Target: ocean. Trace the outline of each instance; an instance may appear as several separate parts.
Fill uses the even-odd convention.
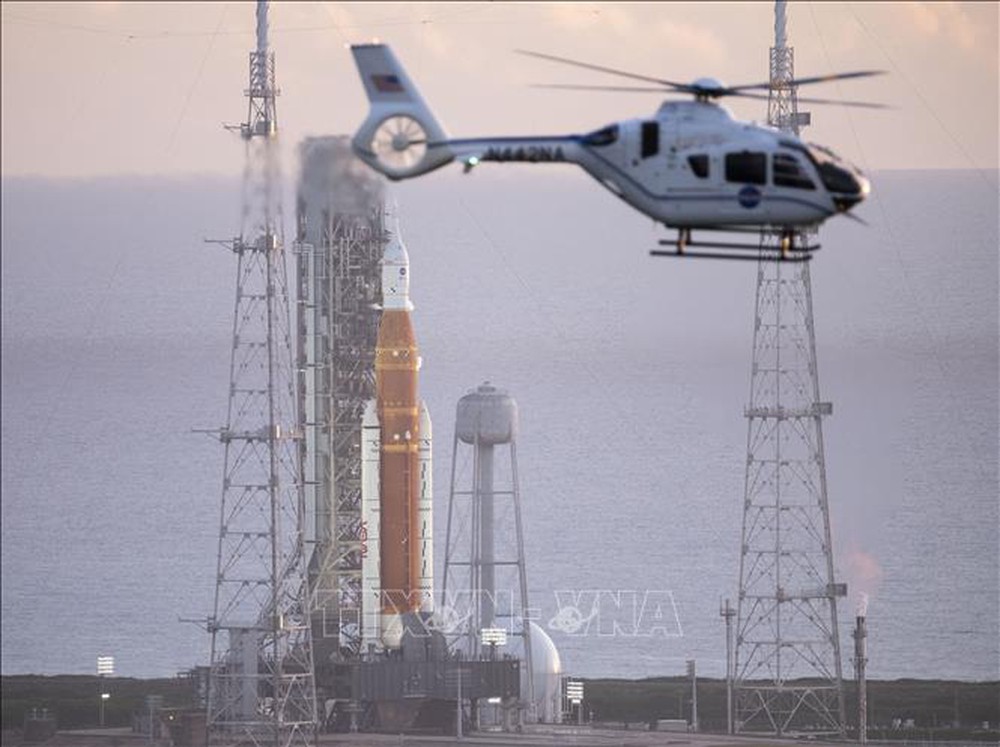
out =
[[[436,562],[441,570],[455,403],[485,379],[510,391],[520,406],[518,451],[531,605],[559,648],[565,670],[584,677],[679,675],[692,658],[703,676],[722,676],[725,638],[719,600],[736,597],[756,265],[650,259],[660,231],[576,171],[525,167],[460,175],[456,169],[393,188],[411,261],[414,319],[423,362],[420,387],[435,423]],[[86,180],[3,179],[2,211],[2,673],[93,673],[98,655],[115,655],[117,674],[163,677],[207,661],[209,636],[192,621],[212,612],[223,454],[220,445],[195,429],[220,427],[225,419],[235,259],[202,238],[228,238],[238,229],[238,182],[218,177],[171,179],[123,177]],[[868,594],[870,678],[1000,678],[1000,518],[998,514],[998,180],[996,171],[898,171],[873,174],[874,195],[857,211],[870,226],[834,218],[823,228],[812,270],[821,391],[835,408],[824,428],[837,577],[850,588],[838,611],[845,673],[850,673],[850,628],[860,591]],[[598,600],[599,620],[584,634],[571,635],[555,617],[567,600]],[[664,600],[671,617],[664,632],[641,618],[642,600]]]

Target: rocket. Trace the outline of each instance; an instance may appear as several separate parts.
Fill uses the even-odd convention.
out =
[[[362,517],[364,541],[362,547],[362,639],[364,648],[399,648],[403,632],[403,615],[410,613],[429,615],[433,610],[432,437],[430,416],[424,403],[418,398],[418,372],[421,365],[410,313],[413,307],[409,299],[409,259],[397,225],[385,249],[382,265],[382,311],[377,340],[375,367],[377,398],[366,403],[362,424]]]

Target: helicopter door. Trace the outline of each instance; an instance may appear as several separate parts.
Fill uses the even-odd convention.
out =
[[[727,154],[725,158],[725,166],[726,180],[731,183],[741,183],[747,185],[765,185],[767,180],[766,154],[761,152],[742,151]]]
[[[738,151],[725,154],[725,179],[733,191],[733,200],[727,204],[727,213],[744,216],[751,220],[769,215],[771,204],[763,199],[767,181],[767,156],[764,152]]]
[[[645,159],[656,156],[659,152],[660,146],[660,127],[658,121],[646,121],[641,123],[640,154],[640,158]]]
[[[652,192],[659,192],[664,170],[661,154],[661,136],[660,123],[654,120],[638,122],[638,130],[635,134],[631,162],[636,179]]]
[[[628,127],[629,140],[630,144],[628,158],[633,169],[639,169],[641,173],[645,173],[654,162],[660,151],[660,127],[657,121],[643,121],[639,122],[631,121]]]

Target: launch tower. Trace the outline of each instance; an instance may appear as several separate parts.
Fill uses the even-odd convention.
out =
[[[834,577],[822,426],[822,418],[832,413],[832,405],[820,399],[809,263],[758,262],[750,401],[747,408],[748,436],[734,671],[736,731],[764,731],[780,735],[809,725],[843,735],[845,718],[836,598],[846,595],[846,585],[836,583]],[[770,92],[767,118],[772,126],[797,134],[810,117],[798,111],[793,77],[793,49],[787,45],[785,2],[778,0],[775,13],[775,44],[770,51]],[[777,252],[777,235],[762,235],[761,249]]]
[[[296,417],[285,256],[283,241],[275,98],[274,56],[268,49],[267,2],[257,2],[257,48],[250,54],[247,121],[238,128],[247,149],[243,186],[243,219],[239,236],[225,243],[237,257],[236,292],[232,341],[228,416],[219,436],[225,450],[214,612],[208,626],[212,636],[207,721],[210,745],[311,745],[316,723],[314,680],[302,526],[304,511]]]
[[[297,203],[296,273],[298,286],[297,323],[300,421],[304,432],[304,472],[307,546],[311,553],[309,568],[316,662],[321,669],[332,660],[351,660],[362,652],[362,479],[361,432],[365,403],[375,397],[375,353],[380,316],[377,306],[381,299],[381,262],[387,237],[384,227],[382,183],[351,152],[346,136],[309,137],[299,146],[300,172]]]

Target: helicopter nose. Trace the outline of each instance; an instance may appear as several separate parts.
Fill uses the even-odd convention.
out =
[[[854,175],[859,184],[860,192],[862,199],[867,198],[871,191],[871,182],[859,171]]]
[[[832,194],[834,203],[840,212],[847,212],[865,199],[871,191],[870,181],[857,169],[851,169],[850,171],[842,174],[841,188]]]

